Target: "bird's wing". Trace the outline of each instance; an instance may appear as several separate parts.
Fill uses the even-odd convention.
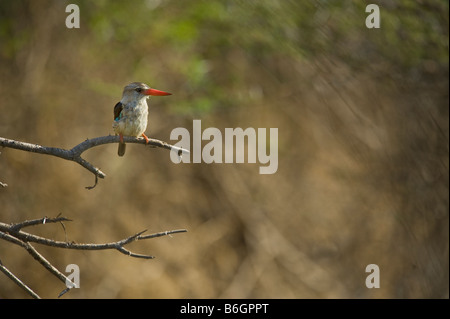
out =
[[[122,110],[123,110],[123,104],[120,102],[119,102],[115,105],[114,110],[114,120],[116,120],[120,119]]]

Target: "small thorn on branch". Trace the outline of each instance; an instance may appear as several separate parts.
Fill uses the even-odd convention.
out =
[[[19,232],[22,228],[41,224],[43,225],[47,223],[56,223],[66,221],[73,221],[69,219],[64,217],[60,217],[52,218],[44,217],[39,219],[29,220],[22,222],[13,224],[12,223],[10,227],[10,231],[15,232]]]
[[[88,190],[91,190],[97,186],[98,180],[98,175],[95,175],[95,182],[93,186],[88,186],[84,187]]]

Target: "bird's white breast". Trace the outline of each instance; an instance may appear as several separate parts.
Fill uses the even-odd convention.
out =
[[[123,103],[123,109],[119,120],[114,121],[113,126],[115,133],[119,134],[123,134],[125,136],[141,136],[145,131],[147,127],[148,115],[148,108],[147,104],[146,99],[142,99],[138,101],[128,101],[128,103]]]

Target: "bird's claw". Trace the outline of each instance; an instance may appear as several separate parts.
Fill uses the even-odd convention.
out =
[[[142,136],[145,140],[147,145],[149,142],[149,138],[143,133]]]

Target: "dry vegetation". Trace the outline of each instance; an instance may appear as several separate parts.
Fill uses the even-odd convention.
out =
[[[449,264],[448,129],[448,1],[378,1],[382,10],[381,30],[366,29],[364,6],[350,1],[345,5],[321,5],[312,1],[285,1],[235,2],[189,1],[189,5],[179,6],[177,1],[81,2],[81,29],[65,29],[65,1],[13,1],[0,3],[0,137],[68,149],[86,139],[112,134],[112,110],[126,84],[136,80],[175,94],[167,98],[151,98],[148,136],[169,142],[170,131],[177,127],[191,128],[193,119],[201,119],[203,127],[279,128],[279,169],[275,175],[258,175],[258,164],[173,164],[167,151],[132,144],[123,158],[118,158],[116,144],[95,147],[84,154],[108,175],[92,191],[84,188],[93,183],[93,175],[76,164],[56,158],[4,148],[0,150],[0,181],[9,185],[0,189],[0,222],[11,223],[61,214],[73,220],[64,230],[56,223],[31,230],[36,234],[59,240],[101,243],[115,241],[147,228],[151,232],[185,228],[189,232],[130,244],[132,251],[157,256],[152,260],[133,259],[113,251],[75,251],[36,246],[39,251],[60,270],[75,262],[81,269],[81,288],[64,295],[68,298],[448,298]],[[19,247],[0,241],[0,261],[44,298],[54,298],[65,287]],[[0,298],[23,298],[27,295],[0,272]],[[381,269],[381,289],[365,288],[365,266],[374,263]]]

